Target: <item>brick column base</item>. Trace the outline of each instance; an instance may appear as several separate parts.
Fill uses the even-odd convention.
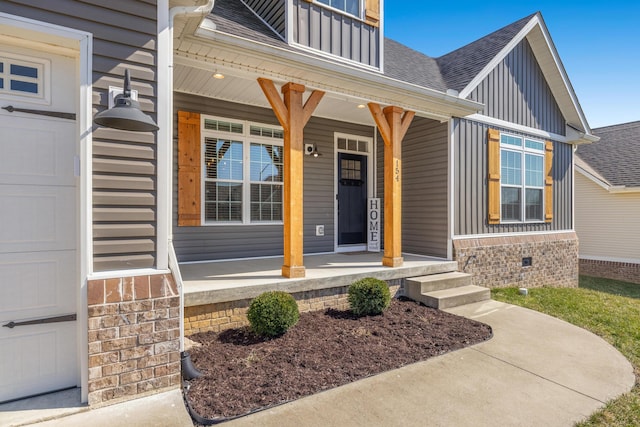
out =
[[[138,395],[172,387],[179,387],[181,382],[180,369],[180,299],[177,287],[171,274],[114,278],[103,280],[92,280],[87,283],[88,305],[88,343],[89,365],[88,398],[89,405],[98,405],[114,399],[125,400],[134,398]]]

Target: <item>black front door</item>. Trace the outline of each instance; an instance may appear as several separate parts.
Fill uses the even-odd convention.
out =
[[[338,153],[338,245],[343,245],[366,244],[366,225],[367,179],[367,157],[360,155],[344,153]]]

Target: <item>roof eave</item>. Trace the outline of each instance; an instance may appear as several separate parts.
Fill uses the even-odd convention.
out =
[[[600,137],[594,135],[589,133],[578,132],[574,131],[575,132],[567,132],[567,143],[574,145],[582,145],[594,143],[599,141]],[[575,135],[569,135],[573,133]]]
[[[276,61],[280,64],[286,62],[297,69],[303,71],[312,77],[305,83],[309,88],[330,91],[327,87],[323,87],[322,81],[330,76],[345,84],[342,88],[347,93],[354,93],[354,83],[358,84],[363,99],[379,99],[383,103],[386,97],[391,104],[394,100],[394,95],[400,95],[411,98],[413,102],[398,106],[424,113],[429,116],[432,109],[435,115],[441,115],[438,119],[445,120],[451,117],[462,117],[479,112],[484,108],[483,104],[439,91],[388,77],[379,72],[323,58],[285,49],[226,33],[218,30],[205,19],[202,24],[195,33],[196,38],[203,40],[209,43],[213,42],[232,48],[235,53],[244,52],[256,56],[260,56],[265,62]],[[298,81],[300,78],[290,77],[291,81]],[[334,86],[333,91],[342,89]]]
[[[547,79],[552,80],[550,86],[556,100],[562,96],[568,97],[568,103],[558,102],[560,108],[568,122],[577,121],[579,130],[583,132],[586,138],[578,138],[570,143],[579,144],[594,142],[590,139],[591,135],[591,130],[573,89],[545,24],[540,15],[536,13],[530,20],[513,38],[483,69],[460,93],[460,97],[467,98],[471,93],[489,74],[524,38],[528,39]],[[544,51],[552,57],[551,65],[545,67],[538,57]],[[537,27],[543,37],[534,37],[533,32]]]
[[[584,160],[580,157],[576,156],[575,166],[577,171],[611,194],[632,193],[640,193],[640,186],[613,185],[600,174],[596,171]]]

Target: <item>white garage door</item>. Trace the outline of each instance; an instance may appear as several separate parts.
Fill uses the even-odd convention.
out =
[[[41,115],[41,111],[74,113],[77,98],[76,61],[72,58],[0,44],[0,108],[10,106],[32,112],[0,110],[0,326],[0,402],[79,385],[76,312],[77,302],[77,195],[74,159],[76,152],[76,122],[72,119]]]

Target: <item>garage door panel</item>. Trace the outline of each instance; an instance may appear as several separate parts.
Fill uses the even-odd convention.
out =
[[[0,185],[0,219],[0,253],[73,249],[76,245],[75,232],[76,223],[75,204],[75,187],[51,187]]]
[[[61,320],[60,316],[77,314],[80,288],[77,245],[78,241],[79,183],[75,165],[79,150],[79,130],[77,121],[48,115],[42,112],[77,113],[79,95],[77,58],[51,53],[48,45],[38,45],[38,49],[30,49],[8,37],[0,39],[0,63],[5,81],[23,79],[14,66],[35,70],[29,77],[33,90],[27,91],[5,85],[0,94],[0,107],[14,106],[13,113],[0,108],[0,325],[16,322],[10,327],[0,327],[0,402],[79,385],[80,381],[77,338],[78,324],[72,315]]]
[[[33,389],[52,390],[72,387],[78,384],[76,345],[75,338],[76,321],[50,325],[24,326],[16,327],[12,329],[4,328],[0,332],[0,396],[0,402],[11,399],[15,396],[32,394]],[[19,377],[19,381],[14,380]]]
[[[74,167],[75,141],[75,124],[58,121],[39,120],[29,117],[11,117],[4,115],[0,115],[0,127],[2,131],[0,138],[0,182],[6,184],[34,184],[50,186],[55,185],[75,185]]]
[[[73,267],[76,260],[76,251],[59,251],[42,253],[34,252],[0,255],[0,274],[3,284],[0,288],[0,320],[3,324],[13,320],[37,318],[43,316],[50,316],[76,313],[76,299],[70,296],[75,295],[74,288],[76,273]]]

